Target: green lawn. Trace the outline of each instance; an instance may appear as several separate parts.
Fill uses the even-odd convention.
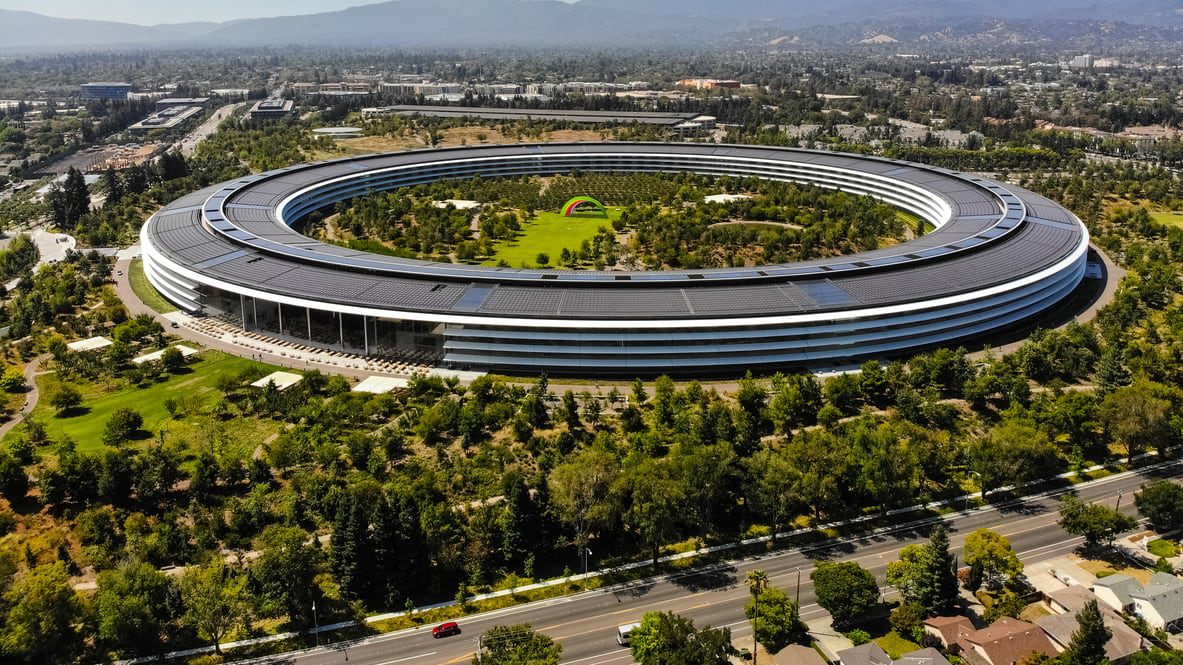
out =
[[[1148,543],[1147,548],[1149,552],[1156,557],[1169,558],[1178,555],[1178,548],[1176,544],[1171,541],[1163,539],[1158,539]]]
[[[935,230],[935,226],[930,222],[910,212],[900,209],[896,209],[896,216],[906,224],[911,229],[915,231],[923,224],[923,234],[928,234]]]
[[[876,638],[873,641],[877,644],[893,659],[899,659],[904,653],[908,653],[919,649],[919,645],[901,636],[893,630],[882,637]]]
[[[41,375],[37,380],[42,396],[31,416],[45,424],[50,437],[55,440],[68,435],[82,452],[103,447],[101,438],[108,419],[115,410],[125,407],[134,408],[144,417],[144,431],[154,433],[165,427],[170,437],[174,434],[183,438],[195,433],[187,431],[196,427],[195,419],[172,420],[163,403],[170,397],[179,400],[195,396],[207,407],[220,394],[215,387],[220,377],[238,374],[248,367],[258,367],[269,373],[277,368],[217,351],[206,350],[195,358],[186,371],[175,375],[165,375],[164,380],[147,388],[130,387],[113,389],[103,382],[73,384],[83,395],[83,404],[77,415],[59,417],[47,401],[62,383],[55,374]],[[258,428],[261,423],[248,419],[234,419],[223,425],[231,440],[239,440],[235,432],[243,427]],[[260,439],[254,438],[251,443],[258,443]]]
[[[553,212],[538,212],[530,223],[524,227],[517,237],[510,241],[498,242],[493,256],[484,262],[485,265],[497,265],[502,259],[512,267],[538,267],[536,259],[539,253],[549,254],[549,266],[560,267],[560,255],[564,248],[577,251],[584,240],[591,240],[601,226],[610,226],[612,221],[620,218],[620,208],[608,208],[608,218],[591,214],[576,214],[569,218]]]
[[[1163,225],[1172,226],[1183,228],[1183,213],[1170,211],[1163,211],[1153,212],[1149,213],[1152,220]]]
[[[128,278],[133,292],[149,307],[159,313],[168,313],[178,310],[156,290],[147,279],[144,271],[142,258],[134,258],[131,263],[128,270]]]

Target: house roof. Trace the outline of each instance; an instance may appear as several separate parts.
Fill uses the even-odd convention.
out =
[[[1111,612],[1102,612],[1104,623],[1110,630],[1112,635],[1105,645],[1105,655],[1111,661],[1117,661],[1126,658],[1141,649],[1142,639],[1140,635],[1128,626],[1117,616]],[[1035,621],[1061,649],[1065,648],[1071,643],[1072,637],[1079,626],[1076,612],[1041,617]]]
[[[1168,623],[1183,619],[1183,581],[1174,575],[1162,572],[1158,572],[1153,575],[1149,581],[1143,588],[1134,590],[1130,594],[1132,598],[1142,600],[1152,605],[1159,615]]]
[[[1018,662],[1028,655],[1038,652],[1054,657],[1057,652],[1046,634],[1036,625],[1015,619],[1004,617],[987,627],[971,633],[962,639],[969,644],[981,649],[993,665],[1011,665]]]
[[[1128,605],[1132,603],[1131,591],[1132,592],[1141,588],[1140,583],[1135,579],[1127,575],[1121,574],[1117,574],[1097,579],[1093,584],[1093,590],[1099,587],[1109,589],[1123,605]]]
[[[893,661],[893,665],[950,665],[949,661],[939,651],[932,647],[928,647],[904,654],[900,659]]]
[[[813,648],[791,643],[775,655],[775,663],[778,665],[828,665],[818,652]]]
[[[961,616],[947,616],[943,617],[934,617],[924,620],[923,624],[936,630],[940,635],[943,641],[946,645],[951,644],[957,640],[958,638],[973,632],[975,629],[971,621],[967,617]]]
[[[893,661],[880,646],[872,641],[867,643],[837,652],[837,656],[843,665],[890,665]]]
[[[1081,610],[1090,601],[1094,601],[1098,600],[1096,596],[1091,591],[1080,585],[1071,585],[1047,594],[1049,600],[1054,602],[1067,609],[1069,613],[1075,612]]]

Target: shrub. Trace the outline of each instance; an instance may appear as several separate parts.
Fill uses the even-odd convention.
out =
[[[855,629],[846,633],[845,636],[856,646],[865,644],[871,641],[871,636],[867,631],[860,629]]]

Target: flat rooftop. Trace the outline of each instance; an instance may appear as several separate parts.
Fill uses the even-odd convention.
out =
[[[456,118],[471,117],[493,120],[551,120],[584,123],[633,123],[672,126],[701,117],[698,113],[609,111],[561,110],[429,105],[396,105],[364,109],[363,112],[376,114],[420,115],[445,118]]]

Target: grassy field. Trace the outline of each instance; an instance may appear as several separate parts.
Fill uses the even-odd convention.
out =
[[[620,217],[621,209],[609,208],[607,218],[592,214],[567,217],[551,212],[539,212],[514,240],[498,242],[494,256],[483,263],[494,266],[502,259],[512,267],[538,267],[536,259],[539,253],[549,254],[549,266],[560,267],[560,256],[564,247],[576,252],[584,240],[591,240],[601,226],[610,226],[611,222]]]
[[[148,282],[144,270],[142,258],[134,258],[131,263],[128,270],[129,283],[134,293],[149,307],[159,313],[168,313],[178,310],[168,301]]]
[[[82,407],[70,415],[59,417],[47,401],[62,383],[55,374],[46,374],[37,378],[42,397],[31,416],[45,424],[50,437],[57,440],[64,436],[70,437],[81,451],[95,450],[103,446],[101,438],[108,419],[115,410],[125,407],[133,408],[143,416],[145,437],[164,429],[170,441],[201,436],[199,418],[172,419],[164,405],[167,398],[200,400],[202,407],[208,406],[219,394],[215,387],[221,377],[236,375],[250,367],[258,367],[269,373],[277,368],[217,351],[206,350],[180,374],[166,375],[164,380],[147,388],[130,387],[114,389],[103,383],[72,383],[83,395]],[[274,424],[248,419],[234,419],[216,426],[224,431],[229,441],[244,441],[254,445],[275,428]]]
[[[1151,219],[1158,223],[1169,226],[1173,226],[1183,228],[1183,212],[1169,211],[1159,211],[1157,212],[1150,212]]]

